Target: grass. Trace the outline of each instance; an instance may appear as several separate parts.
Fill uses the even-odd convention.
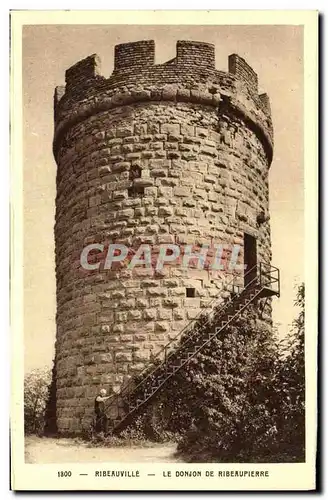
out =
[[[94,436],[90,439],[82,441],[88,447],[136,447],[149,448],[160,447],[165,443],[160,443],[152,441],[146,439],[136,438],[123,437],[111,436],[105,436],[101,434]],[[165,445],[173,443],[166,442]]]

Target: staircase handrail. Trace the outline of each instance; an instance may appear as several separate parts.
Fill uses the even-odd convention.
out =
[[[223,292],[225,292],[229,285],[234,284],[235,275],[231,280],[223,286],[218,295],[213,298],[189,323],[172,339],[161,349],[156,353],[156,359],[160,359],[160,356],[167,348],[170,345],[183,335],[186,330],[190,329],[192,324],[198,321],[202,315],[206,314],[205,311],[210,308],[213,312],[213,306],[220,298]],[[128,382],[119,394],[115,394],[105,406],[105,410],[112,406],[122,398],[125,394],[129,394],[136,391],[140,386],[144,384],[147,379],[151,377],[160,365],[155,365],[153,370],[149,373],[130,391],[130,379]],[[259,264],[256,264],[244,274],[244,278],[249,274],[259,267]],[[142,376],[143,374],[148,372],[149,368],[155,363],[151,362],[145,368],[138,376]],[[256,274],[255,278],[242,288],[242,292],[249,287],[252,283],[258,279],[258,277]],[[227,303],[222,306],[225,306],[229,303]],[[188,340],[191,338],[189,336]]]
[[[240,296],[242,292],[243,292],[251,287],[254,283],[258,281],[258,276],[255,276],[247,285],[242,288],[241,292],[240,292],[236,294],[232,297],[226,303],[222,304],[222,308],[220,310],[220,314],[221,316],[228,307],[235,301],[237,295]],[[179,350],[184,347],[191,338],[193,338],[194,334],[192,334],[187,338],[179,345],[177,350]],[[215,308],[212,308],[212,309],[208,314],[206,319],[209,320],[214,312]],[[169,346],[172,341],[170,341],[164,348],[164,350]],[[165,358],[166,361],[171,357],[172,353],[170,353],[168,357]],[[258,266],[254,266],[250,271],[254,269],[254,268]],[[210,321],[208,321],[204,324],[206,324]],[[176,336],[173,340],[173,342],[176,338]]]

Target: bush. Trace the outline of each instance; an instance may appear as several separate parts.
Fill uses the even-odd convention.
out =
[[[43,434],[45,423],[45,413],[48,396],[48,391],[51,380],[51,371],[47,369],[38,369],[32,371],[25,376],[24,383],[24,424],[25,434]]]
[[[228,330],[221,341],[217,339],[212,345],[212,352],[205,351],[195,363],[194,384],[199,396],[203,393],[201,409],[192,409],[193,429],[185,433],[177,451],[186,461],[246,462],[301,462],[305,460],[305,385],[304,362],[304,284],[298,288],[295,304],[301,309],[285,342],[278,342],[270,332],[258,327],[252,321],[251,312],[232,329]]]
[[[143,421],[141,416],[137,417],[133,425],[129,426],[120,433],[120,437],[126,440],[141,441],[145,440],[146,438],[144,431]]]
[[[154,432],[163,440],[167,432],[180,435],[178,453],[185,461],[216,462],[296,462],[305,460],[305,407],[304,346],[304,285],[297,292],[296,305],[301,309],[285,342],[278,342],[271,329],[258,323],[258,309],[252,307],[221,335],[217,337],[170,380],[152,406],[143,414],[145,435],[152,440]],[[150,414],[156,414],[155,423]]]

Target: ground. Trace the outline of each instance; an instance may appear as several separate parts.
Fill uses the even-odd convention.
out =
[[[155,444],[151,447],[132,446],[116,447],[106,447],[102,446],[92,447],[78,439],[58,438],[42,438],[35,436],[29,436],[25,438],[25,459],[26,463],[54,463],[77,462],[163,462],[179,462],[174,456],[176,448],[176,444]]]

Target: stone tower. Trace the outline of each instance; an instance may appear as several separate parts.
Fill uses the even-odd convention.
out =
[[[144,368],[152,355],[183,328],[219,292],[228,274],[194,266],[184,270],[176,260],[159,270],[141,265],[131,269],[123,263],[109,269],[104,268],[106,249],[110,243],[121,243],[132,249],[148,243],[155,251],[164,243],[198,246],[219,243],[240,245],[240,259],[247,266],[260,261],[270,263],[271,256],[268,208],[268,174],[273,152],[272,126],[269,100],[266,94],[258,95],[258,74],[237,54],[229,55],[228,72],[215,70],[215,46],[206,43],[178,40],[175,59],[155,65],[155,46],[153,40],[116,45],[114,69],[108,80],[100,74],[98,55],[92,55],[66,70],[66,87],[56,87],[54,102],[55,126],[53,149],[57,165],[57,187],[55,232],[57,292],[56,386],[57,424],[60,432],[78,432],[92,414],[94,398],[100,386],[121,385]],[[80,253],[89,245],[96,245],[87,257],[94,269],[83,269]]]

